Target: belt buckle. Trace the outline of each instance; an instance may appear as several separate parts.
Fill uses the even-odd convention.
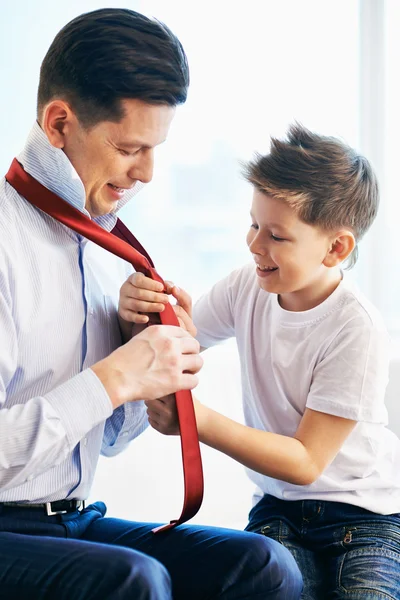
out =
[[[73,511],[63,510],[57,510],[53,511],[52,508],[52,502],[46,502],[45,505],[45,511],[47,516],[59,515],[66,514]],[[75,510],[79,510],[79,509],[83,510],[85,507],[85,501],[83,500],[75,500],[76,505],[75,506]]]

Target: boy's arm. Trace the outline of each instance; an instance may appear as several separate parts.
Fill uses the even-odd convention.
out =
[[[195,400],[195,408],[199,439],[203,443],[227,455],[249,468],[264,475],[298,485],[308,485],[315,481],[332,461],[355,426],[357,422],[335,416],[307,409],[294,436],[290,437],[255,429],[234,421]],[[148,409],[148,417],[150,425],[161,433],[172,435],[179,433],[175,407],[172,396],[160,400],[145,402]]]
[[[315,368],[304,414],[293,437],[255,429],[236,422],[195,401],[195,407],[200,441],[228,455],[247,467],[264,475],[299,485],[309,485],[318,478],[334,459],[358,421],[385,422],[384,396],[387,379],[389,360],[389,342],[386,330],[373,324],[366,325],[364,319],[356,318],[344,327]],[[150,424],[161,432],[169,434],[178,433],[173,429],[174,414],[167,401],[161,406],[155,401],[147,404]]]

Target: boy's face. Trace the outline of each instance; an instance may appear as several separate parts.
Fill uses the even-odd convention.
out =
[[[275,199],[255,189],[253,199],[251,213],[252,224],[247,237],[247,243],[256,263],[256,272],[259,285],[263,290],[279,295],[281,306],[288,310],[301,311],[309,309],[323,301],[333,290],[339,282],[341,277],[339,269],[325,267],[324,261],[332,245],[332,236],[317,227],[305,223],[299,219],[294,209],[283,201]]]

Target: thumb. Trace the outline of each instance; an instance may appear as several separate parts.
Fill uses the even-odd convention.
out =
[[[192,317],[192,299],[190,295],[186,291],[181,288],[174,286],[172,290],[172,296],[176,299],[178,304],[182,307],[189,316]]]
[[[164,280],[165,286],[165,292],[168,294],[172,294],[172,291],[175,285],[172,281],[166,280]]]

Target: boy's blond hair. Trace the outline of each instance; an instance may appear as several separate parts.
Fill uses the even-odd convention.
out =
[[[247,180],[262,192],[287,203],[294,208],[302,221],[328,231],[343,227],[351,229],[358,243],[375,219],[379,203],[379,190],[376,176],[368,160],[339,139],[318,135],[297,123],[290,126],[285,140],[271,138],[270,153],[264,156],[257,154],[253,160],[244,165],[244,174]],[[357,245],[347,261],[348,268],[354,266],[358,254]]]

